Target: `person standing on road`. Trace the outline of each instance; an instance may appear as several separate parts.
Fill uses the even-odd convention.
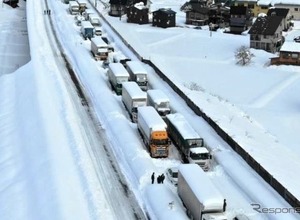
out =
[[[161,183],[163,184],[165,177],[165,175],[163,173],[161,176]]]
[[[151,179],[153,185],[154,183],[155,177],[155,173],[153,172],[151,176]]]

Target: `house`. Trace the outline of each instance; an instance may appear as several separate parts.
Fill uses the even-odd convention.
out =
[[[184,12],[186,12],[192,10],[192,8],[206,7],[208,4],[209,3],[205,0],[191,0],[187,2],[186,2],[181,6],[180,10]]]
[[[155,26],[166,28],[171,27],[175,27],[176,23],[176,12],[168,8],[162,8],[155,11],[153,13],[153,18],[152,25]]]
[[[109,2],[110,6],[109,15],[111,16],[120,17],[125,14],[126,14],[126,7],[128,3],[127,0],[110,0]]]
[[[195,3],[191,3],[189,8],[186,12],[186,24],[194,25],[199,26],[206,25],[208,24],[209,16],[209,11],[208,7],[204,6],[205,5]]]
[[[244,6],[231,6],[230,9],[230,23],[229,21],[230,31],[231,33],[240,34],[249,28],[247,27],[251,25],[252,18],[250,9]]]
[[[261,49],[269,52],[274,53],[279,50],[279,49],[283,42],[282,32],[283,28],[282,21],[283,18],[279,16],[267,16],[263,17],[258,17],[255,22],[252,26],[248,33],[250,34],[250,48]]]
[[[149,8],[147,7],[141,2],[127,8],[127,22],[130,23],[145,24],[149,23]]]
[[[283,18],[282,20],[283,30],[288,30],[290,26],[291,16],[289,13],[289,9],[285,8],[270,8],[267,13],[268,16],[279,16]]]
[[[10,5],[13,9],[14,8],[18,7],[19,0],[3,0],[3,3]]]
[[[247,8],[248,8],[251,13],[252,18],[253,16],[257,16],[258,15],[254,15],[255,9],[256,11],[257,4],[257,0],[235,0],[233,1],[232,2],[232,6],[243,6]]]
[[[300,65],[300,43],[292,42],[285,42],[282,46],[279,53],[280,53],[279,57],[275,58],[271,58],[271,65]]]
[[[289,9],[289,12],[293,19],[298,20],[300,20],[300,1],[298,0],[283,1],[281,0],[273,0],[274,6],[276,8],[284,8]]]
[[[209,23],[216,24],[224,27],[229,26],[230,18],[230,8],[221,4],[216,4],[218,5],[211,5],[209,8]]]
[[[253,9],[253,13],[254,17],[256,17],[260,15],[261,14],[267,14],[268,11],[271,6],[272,8],[272,0],[258,0],[257,3],[256,7]]]

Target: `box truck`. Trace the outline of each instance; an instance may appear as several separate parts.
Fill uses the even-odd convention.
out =
[[[91,51],[96,61],[97,60],[101,60],[106,61],[108,57],[109,52],[111,51],[107,43],[102,40],[101,36],[95,36],[95,37],[91,39]]]
[[[147,72],[140,61],[127,61],[126,63],[126,67],[130,75],[130,81],[134,81],[140,86],[143,91],[146,91],[148,88],[148,81]]]
[[[161,157],[168,157],[170,141],[167,132],[167,126],[166,124],[153,107],[149,106],[145,106],[143,107],[139,107],[138,110],[137,126],[139,131],[140,132],[145,144],[149,151],[151,156],[152,157],[156,158]]]
[[[226,220],[227,218],[225,213],[226,209],[226,201],[223,196],[215,186],[208,176],[198,165],[194,164],[180,164],[178,171],[178,183],[177,190],[178,194],[187,210],[187,213],[190,218],[200,220]]]
[[[168,127],[168,133],[170,137],[180,152],[184,161],[185,162],[198,164],[204,171],[209,171],[211,164],[211,159],[212,157],[208,150],[204,145],[204,140],[200,136],[191,126],[182,114],[178,113],[168,114],[165,119],[165,121]]]
[[[88,37],[90,39],[94,37],[94,28],[90,22],[88,21],[81,21],[81,33],[84,39],[87,40]]]
[[[154,107],[156,109],[160,116],[164,117],[171,112],[170,107],[170,101],[163,91],[156,89],[152,89],[154,90],[148,90],[147,93],[147,105]]]
[[[122,83],[127,82],[129,79],[129,75],[127,71],[123,65],[119,63],[109,63],[108,66],[108,77],[112,87],[118,96],[122,94]]]
[[[134,123],[135,122],[136,124],[137,120],[137,113],[138,107],[146,106],[146,98],[147,100],[146,92],[142,91],[140,87],[138,86],[136,82],[128,81],[130,82],[124,82],[122,85],[122,100]]]

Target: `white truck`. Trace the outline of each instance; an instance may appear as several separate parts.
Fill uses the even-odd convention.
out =
[[[198,164],[204,171],[208,171],[210,169],[212,156],[204,144],[204,140],[200,136],[191,126],[182,114],[178,113],[175,113],[166,115],[165,121],[168,126],[168,132],[170,137],[179,150],[181,154],[184,161],[185,162]]]
[[[70,14],[75,15],[79,14],[79,4],[75,1],[70,1],[69,4],[69,10]]]
[[[130,81],[128,82],[124,82],[122,85],[122,100],[134,123],[135,122],[136,124],[137,120],[137,113],[138,107],[146,106],[146,102],[147,98],[146,92],[142,91],[140,87],[138,86],[136,82],[132,82]]]
[[[89,19],[89,17],[90,15],[95,13],[93,9],[86,9],[82,14],[82,15],[87,22]]]
[[[102,40],[101,36],[95,36],[95,37],[91,39],[91,51],[96,61],[97,60],[103,60],[103,61],[107,60],[110,49],[107,43]]]
[[[100,19],[100,17],[98,15],[94,14],[90,14],[89,16],[89,20],[94,27],[99,26],[101,26]]]
[[[167,131],[167,126],[166,124],[153,107],[149,106],[138,107],[138,112],[137,125],[139,132],[140,132],[146,146],[150,152],[150,156],[155,158],[162,157],[168,157],[169,151],[170,142]]]
[[[129,75],[127,71],[123,65],[119,63],[109,63],[108,66],[108,77],[111,84],[117,95],[121,95],[122,93],[122,83],[127,82],[129,79]]]
[[[178,171],[178,184],[177,188],[178,194],[187,210],[187,213],[190,218],[200,220],[226,220],[227,218],[225,213],[226,209],[226,201],[223,196],[219,191],[214,185],[207,175],[198,165],[194,164],[180,164]]]
[[[147,72],[140,61],[127,61],[126,63],[126,67],[130,75],[130,81],[134,81],[140,86],[142,90],[146,91],[148,88],[148,76]]]
[[[152,89],[154,90],[148,90],[147,93],[147,105],[154,107],[156,109],[160,116],[164,117],[171,112],[170,107],[170,101],[163,91],[156,89]]]
[[[90,22],[88,21],[81,21],[81,33],[84,39],[86,40],[88,38],[90,39],[94,37],[94,28]]]

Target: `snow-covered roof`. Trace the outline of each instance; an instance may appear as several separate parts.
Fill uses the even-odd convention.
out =
[[[148,90],[147,92],[148,96],[153,102],[158,104],[164,102],[169,102],[169,99],[164,92],[158,89],[151,89],[153,90]]]
[[[129,61],[127,62],[126,63],[127,67],[131,69],[131,71],[135,74],[147,74],[147,72],[143,66],[142,65],[140,61]]]
[[[144,122],[146,123],[148,128],[152,128],[152,130],[162,130],[160,131],[166,130],[167,126],[166,124],[157,112],[152,106],[145,106],[141,107],[138,107],[138,120],[140,120],[142,116]]]
[[[257,4],[260,5],[267,5],[272,4],[270,5],[280,4],[295,5],[300,5],[300,1],[298,0],[258,0]]]
[[[184,178],[189,185],[189,186],[194,193],[198,200],[203,204],[204,208],[208,210],[213,209],[222,209],[223,207],[224,202],[224,198],[223,196],[214,185],[212,181],[210,179],[207,173],[206,173],[201,169],[199,165],[195,164],[182,164],[180,165],[179,166],[179,179],[181,174],[183,178]]]
[[[129,78],[129,74],[122,64],[118,63],[110,63],[109,66],[110,71],[111,69],[112,74],[114,74],[116,76],[123,76],[127,77],[128,76]]]
[[[198,154],[209,153],[208,149],[205,147],[197,147],[193,148],[190,148],[190,151],[196,154]]]
[[[96,47],[105,47],[106,46],[107,47],[108,46],[106,42],[104,42],[104,41],[100,36],[96,36],[96,37],[91,38],[91,42],[92,42],[96,45],[98,46]]]
[[[94,28],[94,26],[92,25],[90,21],[82,21],[81,24],[82,28]]]
[[[187,121],[182,114],[178,113],[173,113],[175,114],[169,114],[166,116],[169,121],[175,126],[180,133],[184,139],[199,139],[201,138],[197,132],[196,134],[196,132]]]
[[[141,98],[146,100],[147,97],[146,92],[142,91],[141,89],[136,82],[132,81],[130,81],[122,83],[122,89],[127,91],[130,97],[135,98]]]
[[[300,52],[300,43],[292,42],[285,42],[282,46],[280,50],[281,51],[297,52]]]

